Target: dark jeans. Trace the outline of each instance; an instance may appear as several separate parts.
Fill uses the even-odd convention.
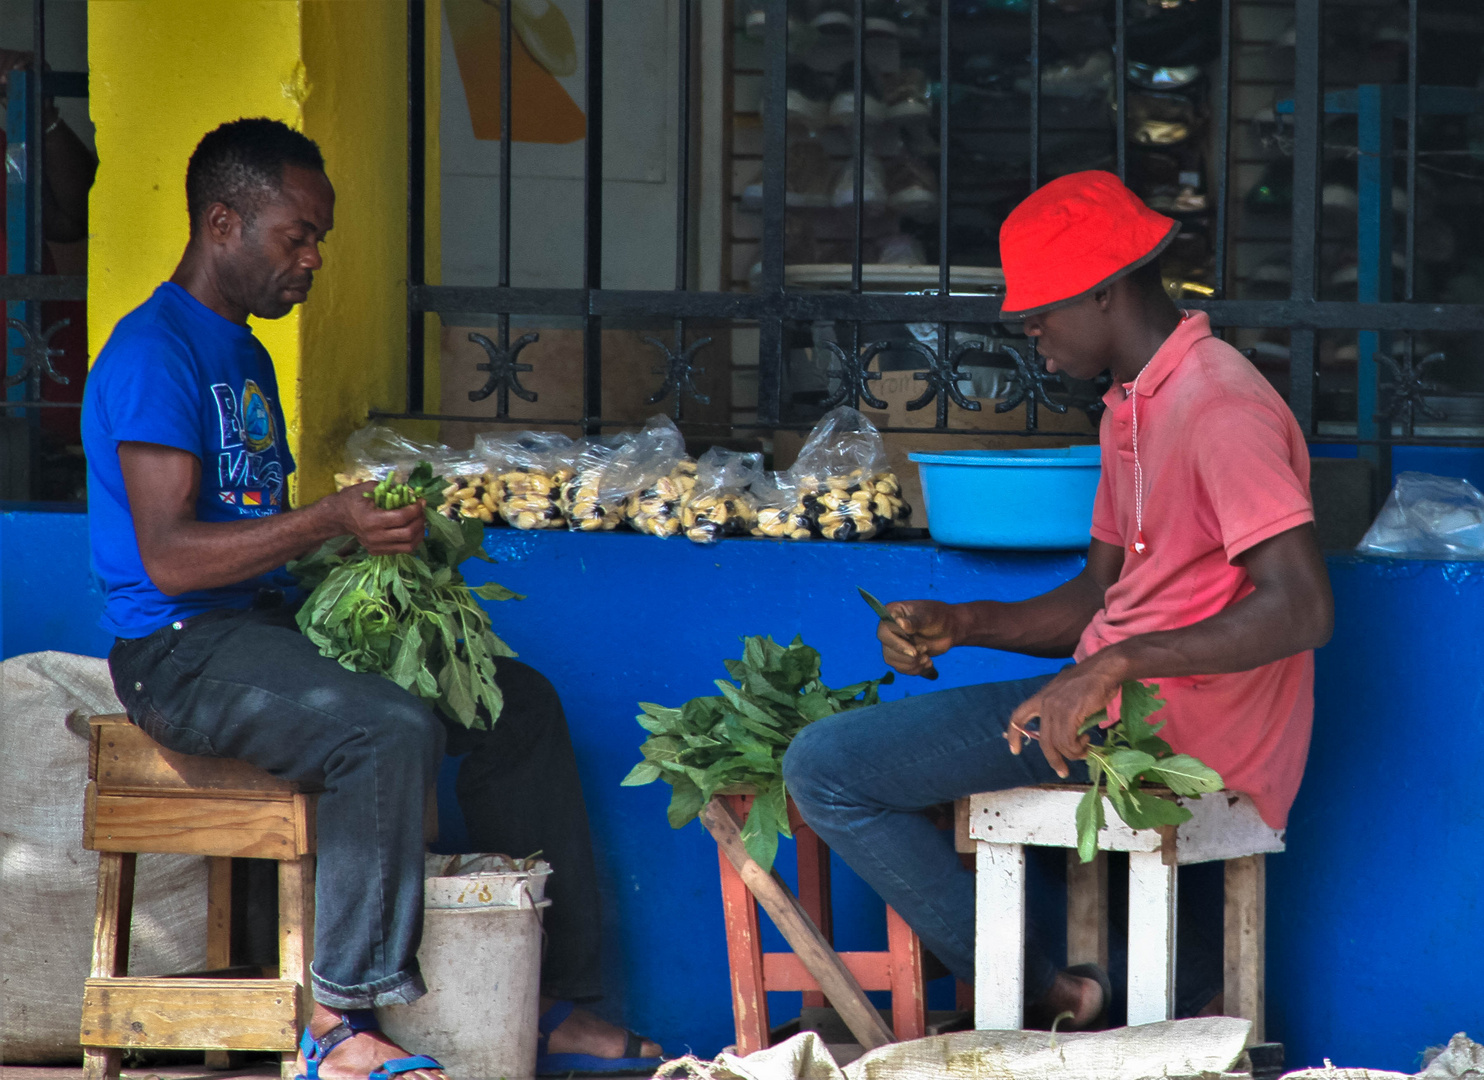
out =
[[[1052,677],[1043,677],[943,690],[830,717],[805,727],[789,748],[782,764],[786,785],[806,822],[916,931],[926,946],[960,979],[973,981],[975,920],[974,873],[960,863],[950,831],[941,830],[921,811],[978,792],[1061,782],[1034,744],[1013,756],[1004,737],[1011,713]],[[1213,964],[1199,943],[1183,934],[1177,956],[1180,983],[1201,1005],[1220,989],[1220,957]],[[1058,970],[1037,939],[1033,921],[1028,919],[1025,976],[1027,1001],[1039,1001],[1050,988]],[[1083,762],[1070,762],[1070,783],[1086,783],[1089,775]]]
[[[109,657],[115,687],[132,720],[158,742],[179,752],[244,759],[281,778],[323,784],[318,804],[314,997],[331,1008],[350,1009],[410,1002],[425,992],[415,957],[421,936],[424,863],[423,816],[427,792],[434,785],[445,742],[445,727],[423,703],[382,676],[352,673],[326,657],[298,632],[290,609],[210,612],[138,639],[119,639]],[[586,814],[560,703],[546,679],[516,660],[497,662],[506,708],[492,733],[452,731],[460,753],[469,752],[459,778],[461,802],[472,835],[484,849],[522,856],[541,849],[553,868],[545,982],[554,996],[596,996],[599,979],[597,900]]]

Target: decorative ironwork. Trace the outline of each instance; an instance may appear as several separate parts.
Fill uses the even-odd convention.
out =
[[[928,370],[915,372],[914,380],[927,382],[928,386],[921,396],[906,404],[906,410],[913,411],[920,409],[935,401],[939,394],[945,394],[955,404],[966,411],[980,411],[983,405],[976,399],[967,398],[958,386],[965,376],[958,370],[963,358],[969,351],[985,352],[982,342],[974,341],[965,343],[952,350],[941,363],[937,351],[929,348],[923,343],[914,341],[908,344],[912,350],[925,358],[928,364]]]
[[[63,349],[51,347],[50,340],[55,333],[70,323],[70,319],[63,319],[45,329],[38,338],[23,320],[7,318],[6,325],[21,336],[21,343],[9,349],[10,354],[19,357],[22,361],[19,371],[14,375],[7,375],[4,379],[5,389],[26,383],[30,378],[44,376],[62,385],[68,385],[69,378],[60,374],[52,364],[52,358],[65,355]]]
[[[507,346],[498,345],[482,334],[472,331],[467,338],[483,348],[490,362],[477,365],[476,370],[488,372],[489,376],[484,386],[477,390],[468,391],[470,401],[482,401],[497,391],[501,391],[497,404],[497,416],[502,417],[508,415],[508,393],[512,392],[522,400],[533,403],[538,400],[538,394],[523,387],[519,381],[519,373],[533,371],[532,365],[516,362],[520,353],[526,346],[539,340],[539,334],[534,332],[525,334]]]
[[[652,345],[663,353],[664,367],[656,369],[654,373],[665,375],[663,385],[645,401],[647,405],[658,404],[672,393],[676,395],[675,407],[678,413],[683,397],[688,397],[704,405],[710,403],[710,397],[699,392],[694,382],[695,374],[704,373],[704,368],[694,366],[695,355],[714,339],[710,337],[698,338],[676,352],[657,338],[645,337],[642,342]]]
[[[1392,399],[1387,409],[1387,416],[1394,418],[1404,413],[1403,423],[1406,436],[1413,436],[1416,414],[1421,413],[1424,417],[1441,420],[1446,418],[1445,414],[1429,406],[1426,402],[1427,395],[1444,392],[1444,387],[1422,378],[1427,367],[1445,359],[1445,353],[1437,351],[1418,359],[1411,355],[1398,359],[1378,353],[1374,354],[1376,361],[1390,370],[1394,381],[1381,384],[1381,388],[1391,392]]]
[[[879,354],[894,348],[902,347],[904,343],[891,341],[870,342],[858,357],[850,355],[836,342],[828,341],[824,345],[837,357],[838,365],[827,372],[828,378],[838,378],[841,386],[820,404],[824,410],[828,410],[847,403],[853,406],[862,401],[874,409],[886,410],[890,405],[871,394],[868,382],[879,380],[882,376],[880,372],[868,370],[868,365]]]
[[[1047,391],[1049,385],[1062,390],[1060,377],[1047,372],[1032,346],[1028,356],[1021,350],[1001,342],[998,349],[1013,358],[1015,368],[1006,397],[995,405],[995,413],[1009,412],[1024,402],[1026,409],[1026,430],[1036,430],[1038,421],[1038,405],[1043,405],[1058,414],[1066,413],[1069,406],[1051,400]]]

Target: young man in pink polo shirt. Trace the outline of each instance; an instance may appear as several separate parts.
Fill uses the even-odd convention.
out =
[[[1126,679],[1155,680],[1163,700],[1164,739],[1221,772],[1229,789],[1248,793],[1268,824],[1282,828],[1302,777],[1313,714],[1313,650],[1329,639],[1333,599],[1313,528],[1307,445],[1285,402],[1241,354],[1212,334],[1206,315],[1178,310],[1162,288],[1156,259],[1180,226],[1146,208],[1112,173],[1087,171],[1052,181],[1014,210],[1000,232],[1007,291],[1001,314],[1036,339],[1049,370],[1088,380],[1108,369],[1114,380],[1100,428],[1102,467],[1085,570],[1044,596],[1014,603],[912,600],[887,605],[898,625],[879,625],[884,657],[899,672],[922,675],[950,647],[970,645],[1076,660],[1055,675],[923,694],[816,723],[799,734],[784,760],[785,781],[805,820],[913,926],[931,950],[961,979],[973,976],[973,879],[922,810],[975,792],[1087,778],[1081,721],[1107,705],[1116,717],[1118,691]],[[1072,1028],[1090,1026],[1104,1013],[1111,990],[1105,973],[1088,964],[1058,972],[1031,937],[1025,958],[1028,1018],[1072,1011]],[[1183,1015],[1200,1010],[1219,990],[1219,963],[1182,948],[1177,993]]]

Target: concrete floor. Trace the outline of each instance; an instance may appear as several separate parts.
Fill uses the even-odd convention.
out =
[[[219,1071],[206,1069],[199,1065],[156,1066],[141,1068],[124,1068],[121,1072],[121,1080],[234,1080],[242,1078],[275,1078],[279,1076],[278,1065],[266,1062],[240,1069]],[[80,1066],[0,1066],[0,1080],[81,1080],[84,1072]]]

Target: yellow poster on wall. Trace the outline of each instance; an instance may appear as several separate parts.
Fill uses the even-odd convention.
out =
[[[557,78],[575,75],[579,61],[572,28],[562,8],[553,0],[505,0],[512,3],[511,82],[512,140],[520,142],[566,144],[585,138],[585,114]],[[501,0],[444,0],[449,28],[476,140],[498,140],[501,136]]]

